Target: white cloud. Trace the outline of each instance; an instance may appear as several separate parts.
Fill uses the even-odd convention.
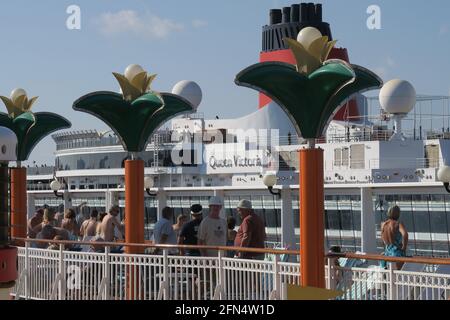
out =
[[[443,26],[442,24],[439,31],[439,35],[442,36],[443,36],[449,33],[450,29],[448,25],[447,24],[443,24]]]
[[[100,33],[106,36],[112,36],[130,33],[140,37],[161,39],[166,38],[171,34],[175,32],[179,32],[185,29],[183,25],[172,21],[168,19],[162,18],[152,14],[139,15],[136,11],[130,10],[123,10],[115,13],[110,12],[101,14],[97,21]]]
[[[208,26],[208,22],[203,20],[197,19],[196,19],[192,21],[192,26],[195,28],[200,28]]]
[[[393,67],[396,66],[396,62],[390,57],[387,57],[386,62],[389,67]]]

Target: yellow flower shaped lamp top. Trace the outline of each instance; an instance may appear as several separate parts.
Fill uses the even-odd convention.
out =
[[[156,74],[152,75],[148,74],[141,66],[136,64],[132,64],[126,68],[124,75],[117,73],[113,72],[113,74],[119,83],[123,96],[126,101],[133,101],[146,93],[150,91],[150,87],[153,81],[156,77]]]
[[[289,38],[283,38],[293,53],[297,64],[297,71],[304,74],[308,75],[321,67],[328,58],[331,51],[337,42],[338,41],[327,41],[329,40],[327,36],[322,36],[319,30],[313,27],[306,27],[299,32],[297,39],[297,41]]]
[[[9,98],[4,96],[0,96],[0,98],[4,103],[7,109],[8,114],[11,118],[15,118],[19,116],[24,113],[31,111],[33,105],[39,97],[34,97],[28,100],[27,94],[25,90],[20,88],[17,88],[12,91]]]

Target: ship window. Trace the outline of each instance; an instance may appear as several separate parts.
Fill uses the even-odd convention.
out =
[[[439,167],[439,158],[440,150],[439,145],[427,145],[425,148],[425,160],[426,158],[425,167],[428,168],[434,168]]]
[[[347,147],[342,149],[342,166],[344,166],[348,167],[349,163],[349,150]]]
[[[340,148],[338,148],[334,150],[334,166],[341,166],[342,164],[342,149]]]
[[[357,145],[352,145],[350,148],[350,167],[353,169],[364,169],[365,165],[364,166],[365,158],[365,145],[363,144],[359,144]]]

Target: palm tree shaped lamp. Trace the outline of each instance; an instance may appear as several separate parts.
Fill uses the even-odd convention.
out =
[[[98,118],[107,124],[117,134],[124,148],[129,154],[131,160],[125,161],[125,239],[127,243],[144,243],[144,161],[137,158],[138,154],[145,151],[151,135],[162,125],[169,120],[179,115],[194,112],[193,104],[181,96],[169,93],[158,93],[149,89],[156,75],[149,75],[140,65],[131,65],[126,68],[124,75],[113,73],[121,88],[121,93],[107,91],[90,93],[74,102],[73,106],[74,110],[88,113]],[[140,253],[143,249],[126,247],[126,253]]]
[[[27,235],[27,199],[26,176],[26,168],[21,167],[21,162],[27,160],[36,145],[44,138],[54,132],[63,129],[70,128],[71,124],[68,120],[58,114],[46,112],[41,112],[33,113],[31,110],[38,97],[28,98],[25,89],[14,89],[9,97],[0,96],[7,109],[7,113],[0,113],[0,126],[3,126],[13,131],[17,137],[18,143],[16,152],[17,160],[17,167],[11,169],[11,234],[13,238],[25,238]]]
[[[382,80],[372,72],[359,66],[350,64],[341,60],[327,60],[329,54],[337,41],[328,41],[328,36],[323,36],[316,28],[308,27],[301,30],[296,40],[285,38],[284,40],[293,52],[297,66],[280,62],[266,62],[253,65],[247,68],[238,74],[235,81],[237,85],[251,88],[267,95],[280,105],[290,118],[297,130],[297,134],[307,140],[308,147],[300,151],[300,246],[301,274],[302,286],[325,288],[324,241],[324,219],[323,150],[315,147],[315,140],[322,137],[333,116],[345,102],[355,94],[366,90],[380,88],[382,84]]]

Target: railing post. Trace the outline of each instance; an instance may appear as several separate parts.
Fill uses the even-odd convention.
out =
[[[169,300],[169,294],[167,288],[170,287],[169,284],[169,275],[168,256],[168,251],[167,249],[163,249],[163,282],[167,284],[166,288],[164,290],[164,300]]]
[[[280,272],[279,259],[279,255],[277,254],[274,255],[273,268],[274,272],[273,281],[274,281],[273,286],[276,295],[276,299],[279,300],[281,295],[281,279]]]
[[[218,252],[218,268],[219,280],[219,284],[221,288],[222,291],[221,292],[225,294],[225,296],[222,296],[221,298],[222,300],[226,300],[226,287],[225,286],[226,282],[225,277],[225,273],[223,267],[223,263],[224,251],[220,250]]]
[[[111,281],[110,262],[110,248],[111,247],[107,246],[105,248],[105,263],[104,278],[106,279],[105,290],[105,300],[109,300],[110,298],[110,285]]]
[[[396,300],[397,296],[396,298],[395,282],[394,265],[395,264],[391,263],[389,265],[389,299],[392,300]]]
[[[30,293],[29,286],[30,285],[29,276],[30,265],[29,258],[29,242],[26,241],[25,244],[25,299],[28,300],[29,298]]]
[[[60,243],[59,252],[59,270],[60,278],[58,298],[60,300],[64,300],[65,298],[66,277],[66,275],[64,261],[64,245]]]
[[[327,289],[332,290],[334,290],[336,287],[336,281],[335,276],[336,272],[334,262],[335,262],[335,258],[328,257],[327,260],[327,272],[328,274]]]

